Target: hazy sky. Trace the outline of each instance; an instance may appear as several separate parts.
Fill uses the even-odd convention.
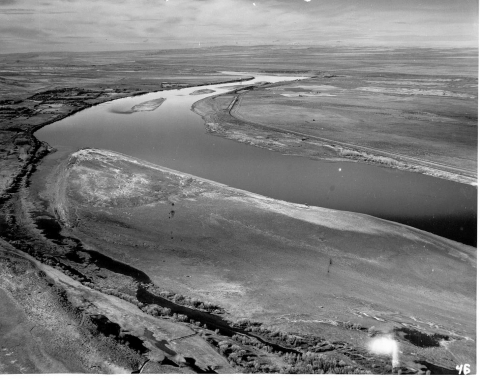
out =
[[[241,0],[0,0],[0,53],[39,51],[66,51],[152,49],[219,45],[292,44],[340,44],[397,46],[401,45],[426,46],[473,47],[478,46],[478,0],[257,0],[253,1]]]

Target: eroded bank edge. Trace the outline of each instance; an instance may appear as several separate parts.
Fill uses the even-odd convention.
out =
[[[454,170],[460,170],[452,167],[450,172],[440,168],[444,166],[448,169],[448,165],[432,162],[424,162],[424,160],[352,144],[314,136],[270,125],[258,123],[243,119],[236,112],[246,91],[251,91],[257,88],[266,88],[277,87],[297,80],[261,85],[247,85],[229,92],[201,99],[191,105],[191,110],[201,116],[204,121],[207,132],[214,135],[266,149],[277,151],[284,154],[291,154],[317,160],[338,161],[347,161],[367,164],[418,173],[473,186],[478,187],[478,178],[473,172],[469,175],[459,172],[455,174]],[[331,150],[336,157],[321,157],[299,148],[293,153],[286,153],[284,148],[274,144],[267,143],[253,133],[257,130],[264,130],[276,132],[278,141],[292,149],[289,145],[291,139],[297,137],[301,138],[295,143],[304,143],[308,140],[314,141],[322,147]],[[201,110],[199,106],[208,107],[207,102],[224,95],[235,95],[227,108],[222,110],[215,110],[211,106],[208,112]],[[246,135],[244,129],[241,136],[235,133],[235,123],[239,123],[250,131]],[[233,123],[229,123],[229,117]]]

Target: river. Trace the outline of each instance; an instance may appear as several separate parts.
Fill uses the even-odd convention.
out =
[[[230,91],[232,83],[163,91],[111,101],[85,110],[43,128],[34,135],[40,140],[48,142],[52,146],[89,147],[116,151],[173,169],[281,200],[367,214],[409,225],[466,244],[476,246],[477,216],[477,188],[420,174],[353,162],[332,162],[312,160],[301,157],[289,156],[207,134],[201,117],[191,111],[191,105],[202,98]],[[134,105],[162,97],[167,100],[155,111],[128,113]],[[256,78],[241,84],[295,80],[299,77],[273,76],[250,74]],[[211,89],[214,93],[191,95],[194,90]]]

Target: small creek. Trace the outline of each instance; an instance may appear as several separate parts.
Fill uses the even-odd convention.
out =
[[[155,304],[163,307],[167,307],[171,309],[172,313],[182,314],[187,316],[190,319],[200,322],[202,326],[206,325],[208,329],[213,331],[218,329],[221,334],[230,337],[238,333],[253,337],[263,343],[271,346],[276,351],[280,351],[284,353],[298,353],[298,350],[287,348],[265,340],[258,335],[247,332],[242,328],[237,327],[233,327],[225,320],[221,317],[217,315],[204,312],[174,303],[165,298],[157,296],[153,294],[140,285],[137,290],[136,299],[141,302],[148,304]]]
[[[293,202],[362,213],[405,224],[476,247],[477,188],[419,174],[358,163],[317,161],[299,157],[289,156],[206,134],[202,118],[191,111],[191,105],[202,98],[230,91],[232,84],[225,84],[164,91],[104,103],[47,126],[37,132],[36,137],[52,146],[91,147],[116,151],[149,161],[156,164],[274,198]],[[134,105],[161,97],[167,100],[155,111],[127,113]],[[294,77],[269,76],[252,74],[256,79],[242,83],[271,82],[299,79]],[[215,93],[190,95],[196,90],[214,89]]]

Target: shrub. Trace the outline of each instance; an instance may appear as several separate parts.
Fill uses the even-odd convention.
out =
[[[176,294],[175,294],[173,298],[173,301],[176,303],[178,303],[184,300],[184,297],[182,295]]]
[[[161,309],[161,314],[165,316],[168,316],[172,314],[172,312],[170,308],[165,308],[167,307]]]

